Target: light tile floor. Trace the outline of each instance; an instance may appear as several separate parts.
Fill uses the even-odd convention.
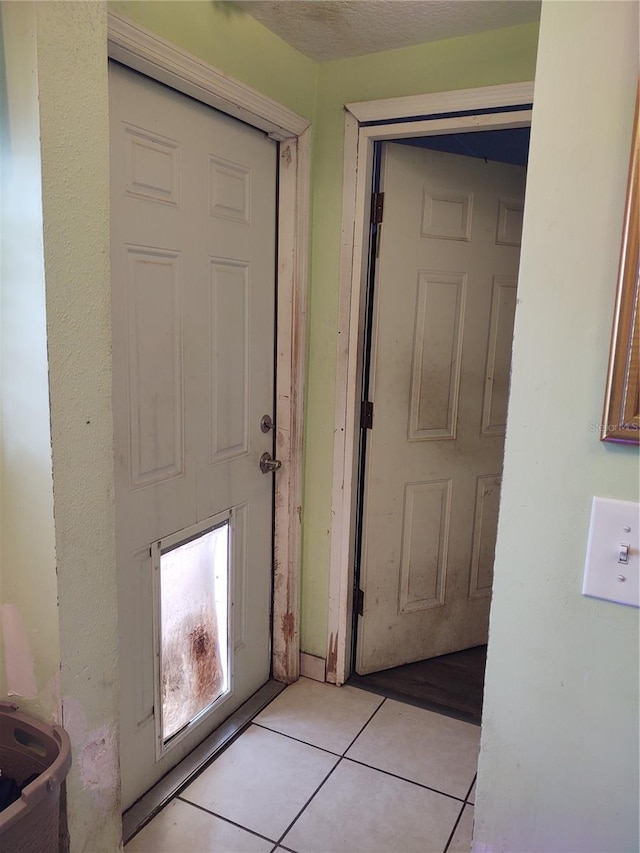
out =
[[[126,853],[268,853],[275,850],[303,853],[470,853],[473,818],[473,797],[480,732],[479,727],[350,687],[339,688],[302,678],[281,693],[228,748],[126,846]]]

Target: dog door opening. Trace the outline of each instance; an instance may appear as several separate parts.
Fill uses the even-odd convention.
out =
[[[229,525],[228,521],[160,554],[160,583],[162,739],[165,744],[229,691],[229,646],[228,613],[229,561]]]

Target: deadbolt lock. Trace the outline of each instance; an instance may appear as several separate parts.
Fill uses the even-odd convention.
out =
[[[267,433],[274,428],[274,424],[272,418],[268,413],[262,416],[260,423],[260,428],[263,433]]]

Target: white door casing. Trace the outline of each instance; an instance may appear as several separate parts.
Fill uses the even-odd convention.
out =
[[[529,126],[531,119],[531,109],[488,115],[471,115],[429,120],[414,117],[533,104],[534,86],[531,82],[347,104],[345,121],[343,198],[335,410],[327,649],[327,681],[343,684],[351,672],[353,561],[355,549],[355,522],[361,374],[370,202],[374,142],[440,133],[465,132],[476,128],[489,129]]]
[[[363,518],[363,540],[360,585],[364,592],[364,612],[358,627],[357,672],[363,674],[486,643],[502,464],[526,168],[387,142],[383,150],[381,188],[386,202],[376,272],[369,394],[374,406],[373,429],[368,431]]]
[[[173,88],[263,130],[280,143],[278,231],[278,273],[276,371],[276,454],[284,462],[276,480],[274,531],[274,552],[275,556],[272,649],[272,671],[274,678],[288,683],[297,679],[299,670],[299,596],[301,540],[303,412],[306,340],[306,301],[307,295],[311,128],[309,120],[192,56],[166,40],[110,10],[108,14],[108,49],[109,57]]]
[[[121,766],[123,806],[130,805],[269,679],[272,548],[272,475],[260,471],[260,454],[273,450],[273,434],[261,431],[261,416],[273,416],[275,271],[276,143],[261,132],[114,63],[110,64],[113,364],[117,554],[119,584],[121,699]],[[159,614],[157,568],[152,564],[153,544],[172,535],[174,544],[212,517],[231,517],[231,690],[215,708],[166,747],[162,742],[159,658],[152,639]],[[210,615],[198,622],[196,612],[182,630],[202,638],[190,651],[196,671],[204,648],[217,648]]]

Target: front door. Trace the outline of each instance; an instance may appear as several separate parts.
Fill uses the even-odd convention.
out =
[[[500,489],[526,168],[387,142],[383,150],[382,185],[385,197],[372,333],[369,398],[373,403],[373,425],[367,439],[360,585],[364,593],[363,612],[358,625],[356,671],[363,674],[486,643]]]
[[[113,373],[121,680],[121,763],[124,808],[128,807],[269,679],[273,476],[260,470],[260,456],[273,450],[273,433],[262,419],[274,414],[275,227],[277,146],[265,134],[112,62],[110,66]]]

